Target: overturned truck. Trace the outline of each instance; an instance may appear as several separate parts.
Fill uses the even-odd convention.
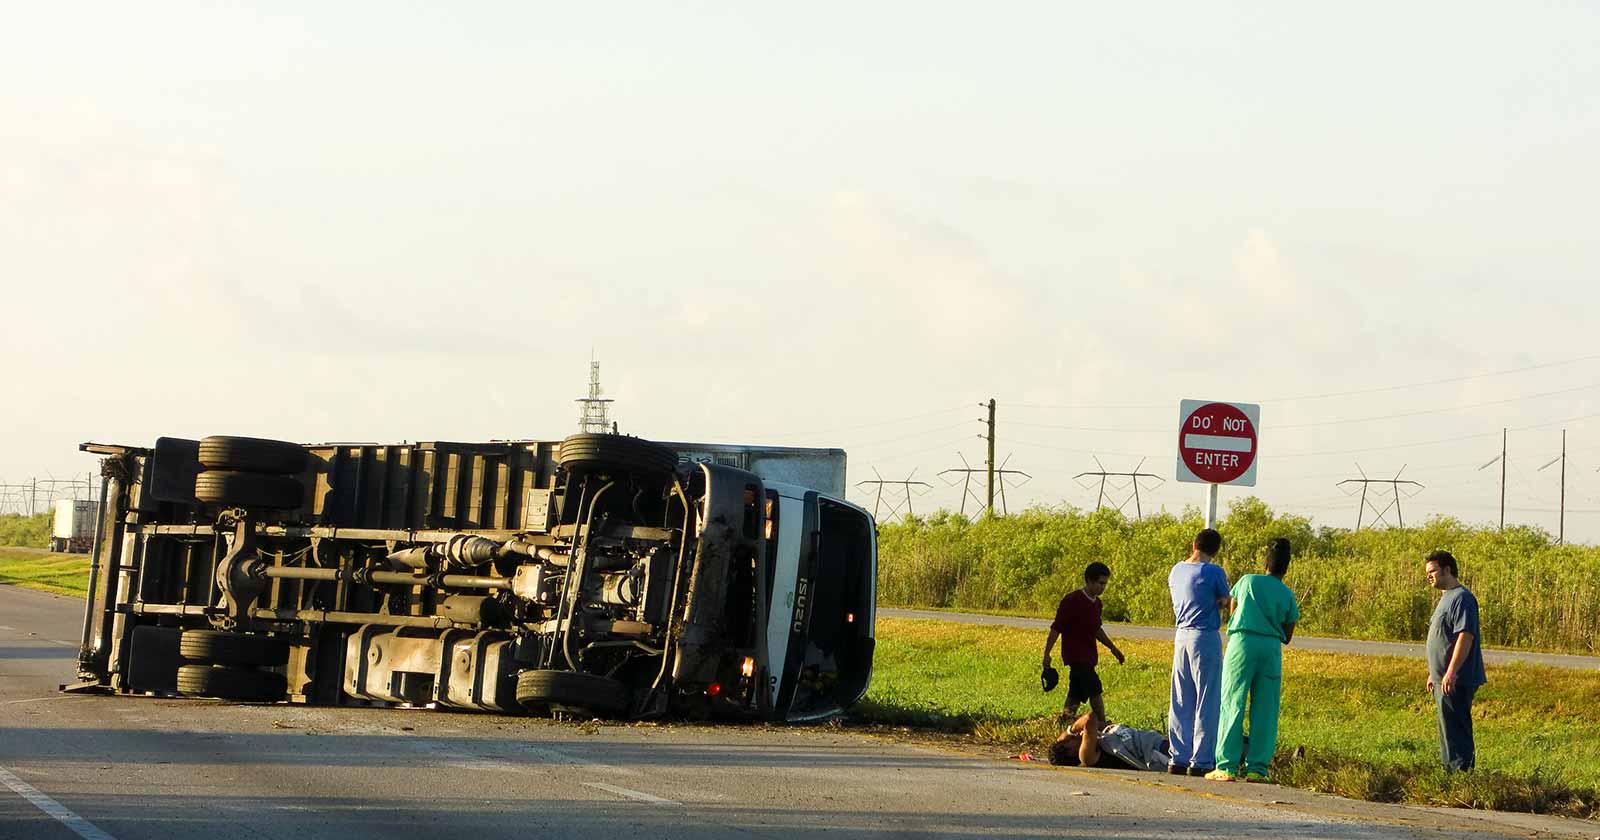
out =
[[[804,720],[835,714],[863,696],[872,668],[876,559],[875,525],[869,513],[843,499],[843,452],[656,443],[623,435],[579,434],[560,441],[309,446],[254,438],[159,439],[153,448],[85,443],[82,450],[102,455],[103,506],[97,527],[76,690],[335,705],[391,705],[559,715]],[[797,476],[821,488],[782,481]]]

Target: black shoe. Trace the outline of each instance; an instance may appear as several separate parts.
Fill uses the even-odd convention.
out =
[[[1171,775],[1183,776],[1187,772],[1192,774],[1192,768],[1177,764],[1169,764],[1168,770],[1167,772]]]
[[[1194,777],[1203,777],[1214,768],[1204,768],[1192,766],[1187,769],[1187,775]]]

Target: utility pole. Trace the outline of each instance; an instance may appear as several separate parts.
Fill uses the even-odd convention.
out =
[[[1506,473],[1507,439],[1507,430],[1503,427],[1502,436],[1502,451],[1499,455],[1480,466],[1478,472],[1498,462],[1501,464],[1500,494],[1500,515],[1499,530],[1504,531],[1505,507]]]
[[[1362,478],[1341,480],[1335,485],[1342,488],[1346,485],[1357,484],[1361,486],[1356,531],[1361,529],[1365,510],[1372,509],[1375,514],[1374,526],[1378,523],[1387,524],[1385,517],[1391,507],[1396,511],[1398,527],[1404,527],[1401,503],[1403,496],[1414,495],[1425,487],[1420,482],[1399,479],[1405,467],[1404,464],[1392,479],[1369,479],[1357,462],[1357,469]],[[1380,510],[1375,505],[1368,502],[1368,486],[1373,484],[1387,484],[1392,495],[1392,500]],[[1401,489],[1402,485],[1416,489],[1408,492]]]
[[[1550,466],[1560,462],[1560,503],[1558,517],[1558,544],[1564,544],[1564,513],[1566,458],[1566,430],[1562,429],[1562,438],[1561,454],[1556,458],[1539,467],[1537,471],[1542,471]]]
[[[1116,506],[1120,512],[1130,499],[1136,504],[1136,519],[1142,519],[1142,505],[1139,495],[1139,478],[1149,478],[1164,481],[1161,476],[1139,471],[1145,459],[1142,457],[1132,472],[1115,472],[1107,471],[1096,455],[1094,457],[1096,464],[1101,468],[1097,471],[1085,471],[1074,476],[1074,481],[1086,477],[1099,477],[1099,484],[1096,511],[1100,510],[1104,501],[1107,479],[1115,477],[1128,478],[1132,486],[1132,495]]]
[[[995,437],[996,401],[992,397],[987,403],[987,456],[987,492],[986,509],[988,514],[992,516],[994,506],[996,486],[995,457],[995,449],[996,441]]]

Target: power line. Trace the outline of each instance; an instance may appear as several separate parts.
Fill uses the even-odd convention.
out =
[[[875,462],[892,461],[924,454],[937,450],[943,450],[970,441],[973,437],[964,437],[930,446],[883,456],[875,456],[869,460]]]
[[[1586,385],[1503,399],[1463,405],[1367,417],[1291,424],[1276,424],[1273,428],[1286,429],[1309,428],[1333,425],[1344,425],[1393,419],[1398,419],[1506,404],[1593,389],[1600,386],[1600,381]]]
[[[1361,395],[1455,383],[1515,374],[1591,361],[1600,360],[1600,353],[1579,357],[1496,371],[1394,385],[1344,391],[1271,398],[1256,400],[1261,403],[1285,403]],[[1085,404],[1071,405],[1028,403],[1008,403],[1017,407],[1049,409],[1096,410],[1107,410],[1169,408],[1171,404]]]
[[[1447,413],[1485,407],[1501,405],[1600,388],[1600,382],[1590,384],[1496,400],[1363,417],[1295,423],[1278,423],[1271,426],[1275,430],[1314,428],[1332,426],[1345,426],[1363,423]],[[1013,421],[1017,425],[1028,427],[1073,431],[1133,434],[1165,434],[1175,430],[1163,428],[1139,428],[1092,426],[1035,423]]]
[[[961,407],[954,407],[924,413],[827,429],[810,429],[798,432],[778,433],[768,433],[763,437],[790,437],[820,435],[843,431],[851,431],[859,429],[900,423],[957,412],[966,410]]]

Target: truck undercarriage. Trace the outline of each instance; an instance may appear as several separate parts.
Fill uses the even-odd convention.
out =
[[[870,676],[876,553],[871,517],[851,504],[723,464],[683,462],[671,447],[620,435],[585,434],[564,441],[305,446],[250,438],[162,439],[152,448],[84,444],[103,457],[104,504],[98,525],[80,661],[81,689],[323,704],[395,705],[630,718],[665,716],[800,719],[835,713],[860,697]]]

